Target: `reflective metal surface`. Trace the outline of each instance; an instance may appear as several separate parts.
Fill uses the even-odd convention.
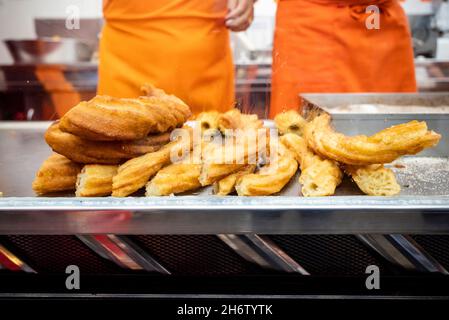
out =
[[[449,94],[445,92],[440,92],[438,93],[404,93],[400,94],[392,93],[355,93],[347,94],[343,93],[323,94],[305,94],[301,95],[304,99],[303,104],[307,109],[314,105],[319,107],[332,114],[337,113],[343,113],[340,111],[344,110],[347,115],[351,114],[356,120],[365,112],[356,112],[344,109],[346,106],[354,104],[374,104],[396,106],[401,110],[401,107],[416,106],[421,106],[430,108],[449,105]],[[384,110],[380,109],[376,111],[377,115],[385,114]],[[358,128],[361,130],[366,130],[368,128]],[[426,113],[422,113],[421,116],[426,116]],[[390,117],[384,120],[388,122]]]
[[[230,197],[206,197],[186,196],[184,197],[149,198],[127,198],[123,199],[105,198],[5,198],[0,200],[0,234],[99,234],[103,233],[122,234],[234,234],[250,233],[271,234],[330,234],[403,233],[418,234],[449,233],[449,197],[419,197],[373,198],[356,196],[348,197],[316,198],[288,197],[256,197],[252,198]]]
[[[386,259],[392,263],[400,266],[408,270],[434,273],[449,274],[447,270],[433,257],[417,244],[410,236],[395,234],[389,235],[359,235],[358,238],[364,243],[376,251]]]
[[[12,271],[21,271],[29,273],[35,273],[37,272],[33,269],[26,263],[12,252],[5,247],[4,245],[0,244],[0,269],[6,269]]]
[[[299,273],[303,275],[310,275],[303,267],[280,248],[267,237],[255,234],[247,235],[222,234],[217,236],[232,249],[241,256],[247,260],[263,267],[280,271]]]
[[[57,39],[51,38],[40,38],[36,39],[28,39],[24,40],[14,39],[10,39],[4,40],[4,42],[14,60],[14,63],[20,64],[21,63],[49,63],[73,63],[87,61],[91,59],[94,49],[87,43],[80,40],[68,38],[61,38]]]
[[[132,270],[143,270],[153,272],[157,272],[165,274],[170,274],[170,272],[166,269],[146,252],[140,248],[128,238],[124,236],[108,235],[79,235],[78,238],[99,255],[104,258],[112,261],[124,268]]]

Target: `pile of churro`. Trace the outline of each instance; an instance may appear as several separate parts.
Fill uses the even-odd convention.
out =
[[[37,195],[65,191],[74,191],[77,196],[86,197],[109,196],[126,196],[142,188],[152,176],[170,162],[170,153],[177,149],[190,148],[180,141],[171,139],[173,132],[184,125],[191,115],[190,108],[180,99],[150,85],[144,85],[141,90],[147,95],[134,99],[123,99],[106,96],[97,96],[89,101],[80,103],[73,108],[58,121],[52,124],[45,133],[45,140],[55,153],[46,159],[38,171],[32,186]]]
[[[385,129],[372,136],[359,136],[349,137],[335,131],[331,124],[331,118],[327,113],[317,114],[310,120],[305,120],[297,111],[289,111],[278,115],[275,119],[275,128],[266,128],[257,115],[243,114],[236,108],[222,114],[214,111],[201,113],[186,125],[191,113],[189,107],[177,97],[167,94],[163,91],[147,85],[143,89],[146,96],[135,99],[120,99],[108,97],[96,97],[90,101],[80,103],[46,131],[45,139],[55,153],[45,160],[38,172],[32,188],[39,194],[73,190],[76,196],[83,197],[113,196],[118,197],[137,195],[144,189],[146,196],[166,196],[187,193],[212,185],[213,195],[264,196],[279,194],[300,169],[299,181],[302,197],[333,196],[346,173],[364,194],[377,196],[391,196],[400,193],[400,187],[392,170],[384,165],[404,155],[415,154],[438,143],[441,138],[439,134],[428,130],[425,122],[413,121]]]
[[[414,155],[426,148],[432,147],[438,144],[441,136],[433,131],[429,131],[425,122],[412,121],[385,129],[371,136],[361,135],[350,137],[337,132],[332,128],[330,115],[326,113],[315,114],[310,121],[305,121],[296,111],[290,111],[276,116],[275,122],[281,134],[281,142],[295,154],[301,170],[299,181],[302,186],[302,195],[307,196],[329,196],[335,194],[336,189],[340,184],[343,177],[346,173],[364,194],[375,196],[392,196],[400,193],[401,189],[393,171],[383,165],[392,162],[404,155]]]

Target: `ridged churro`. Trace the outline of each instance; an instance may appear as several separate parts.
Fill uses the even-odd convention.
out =
[[[435,146],[439,141],[442,136],[432,131],[428,131],[427,126],[425,122],[412,121],[407,123],[396,125],[381,131],[369,137],[362,135],[350,137],[344,135],[333,130],[330,123],[331,119],[328,114],[321,114],[307,124],[304,131],[304,135],[309,147],[313,149],[316,153],[326,158],[334,160],[344,164],[357,165],[364,165],[389,163],[404,155],[413,155],[427,148]]]
[[[259,172],[241,176],[237,181],[235,188],[239,196],[265,196],[274,194],[281,191],[294,175],[298,169],[298,164],[293,155],[290,151],[281,145],[280,144],[279,153],[275,161],[260,169]]]
[[[56,152],[78,163],[93,164],[117,164],[126,160],[151,152],[157,151],[162,146],[170,141],[170,133],[165,133],[149,136],[140,140],[120,141],[95,141],[84,139],[70,133],[64,132],[60,130],[58,121],[49,127],[45,135],[45,139],[49,146]]]
[[[119,166],[117,174],[113,179],[113,190],[112,195],[116,197],[124,197],[133,193],[143,187],[149,180],[153,176],[163,167],[171,162],[171,155],[181,153],[179,152],[185,153],[192,148],[193,141],[190,137],[189,141],[184,141],[184,139],[177,141],[173,141],[164,146],[160,150],[129,160],[120,166]]]
[[[302,135],[303,130],[307,122],[297,111],[293,110],[288,111],[284,112],[277,115],[274,120],[276,126],[278,130],[281,135],[288,133],[292,133]]]
[[[205,111],[207,112],[202,112],[197,115],[195,119],[198,122],[199,126],[203,131],[208,130],[217,130],[218,128],[218,122],[219,118],[221,115],[221,113],[217,111]]]
[[[113,177],[117,173],[118,165],[107,165],[91,164],[89,165],[85,165],[82,170],[77,176],[76,191],[75,193],[77,197],[96,197],[107,196],[111,195],[112,191]]]
[[[85,139],[100,141],[133,140],[143,139],[150,134],[155,133],[163,133],[180,126],[190,117],[191,113],[189,107],[179,99],[173,96],[161,96],[150,96],[140,97],[136,99],[124,99],[105,96],[97,96],[87,102],[83,101],[74,107],[65,114],[60,121],[60,127],[62,131],[68,132]]]
[[[33,190],[38,194],[43,194],[62,191],[75,190],[77,176],[80,171],[82,166],[72,161],[61,155],[54,153],[43,162],[37,173],[32,185]]]
[[[224,134],[226,134],[233,130],[254,129],[258,129],[263,127],[263,121],[259,119],[256,114],[243,114],[237,109],[232,109],[220,115],[218,119],[218,127],[220,131]]]
[[[236,172],[225,177],[218,181],[214,183],[214,191],[216,195],[224,196],[233,193],[235,190],[235,186],[238,179],[244,175],[255,172],[256,166],[257,165],[247,165],[243,167],[243,168]]]
[[[199,181],[204,186],[210,185],[219,180],[242,169],[248,165],[254,165],[262,161],[269,162],[270,149],[277,147],[277,139],[271,139],[265,130],[260,130],[260,132],[245,131],[243,135],[234,137],[223,144],[210,148],[203,158],[203,164]]]
[[[341,183],[343,175],[337,163],[334,161],[322,158],[309,149],[305,140],[296,134],[288,133],[281,137],[280,140],[288,149],[294,153],[296,159],[300,165],[301,173],[299,181],[302,186],[302,194],[306,197],[329,196],[334,194],[337,186]]]
[[[201,171],[201,164],[197,164],[188,162],[190,163],[177,163],[171,164],[163,168],[159,171],[157,173],[146,186],[146,196],[161,196],[181,193],[192,190],[198,189],[201,185],[198,179]]]

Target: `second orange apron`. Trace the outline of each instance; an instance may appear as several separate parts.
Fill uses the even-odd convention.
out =
[[[369,2],[361,0],[279,0],[277,13],[273,55],[272,96],[270,114],[271,118],[283,110],[299,108],[299,94],[307,92],[314,93],[362,92],[412,92],[416,90],[412,44],[406,16],[397,0],[374,0]],[[376,4],[380,10],[380,29],[368,29],[365,22],[369,15],[365,11],[369,4]]]

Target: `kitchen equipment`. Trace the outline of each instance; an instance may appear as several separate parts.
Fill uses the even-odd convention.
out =
[[[441,0],[432,0],[428,1],[418,0],[406,0],[401,2],[401,3],[408,18],[410,27],[412,33],[413,49],[414,47],[415,56],[435,57],[437,45],[437,40],[439,36],[439,32],[436,19],[441,4]]]
[[[21,40],[11,39],[3,40],[7,47],[16,64],[67,64],[79,62],[86,62],[91,60],[94,51],[92,47],[86,43],[80,40],[67,38],[58,38],[49,38],[27,39]]]
[[[63,38],[73,38],[82,40],[88,43],[98,43],[98,35],[100,34],[103,23],[103,18],[83,18],[79,20],[80,29],[72,28],[67,28],[67,18],[38,18],[34,19],[34,25],[37,37],[40,38],[51,38],[56,36]]]
[[[88,45],[93,52],[92,60],[94,61],[98,60],[98,49],[99,39],[103,23],[103,18],[81,18],[79,21],[79,28],[67,28],[67,18],[38,18],[34,19],[34,23],[36,34],[38,38],[52,38],[57,37],[66,39],[71,38],[79,40]]]

